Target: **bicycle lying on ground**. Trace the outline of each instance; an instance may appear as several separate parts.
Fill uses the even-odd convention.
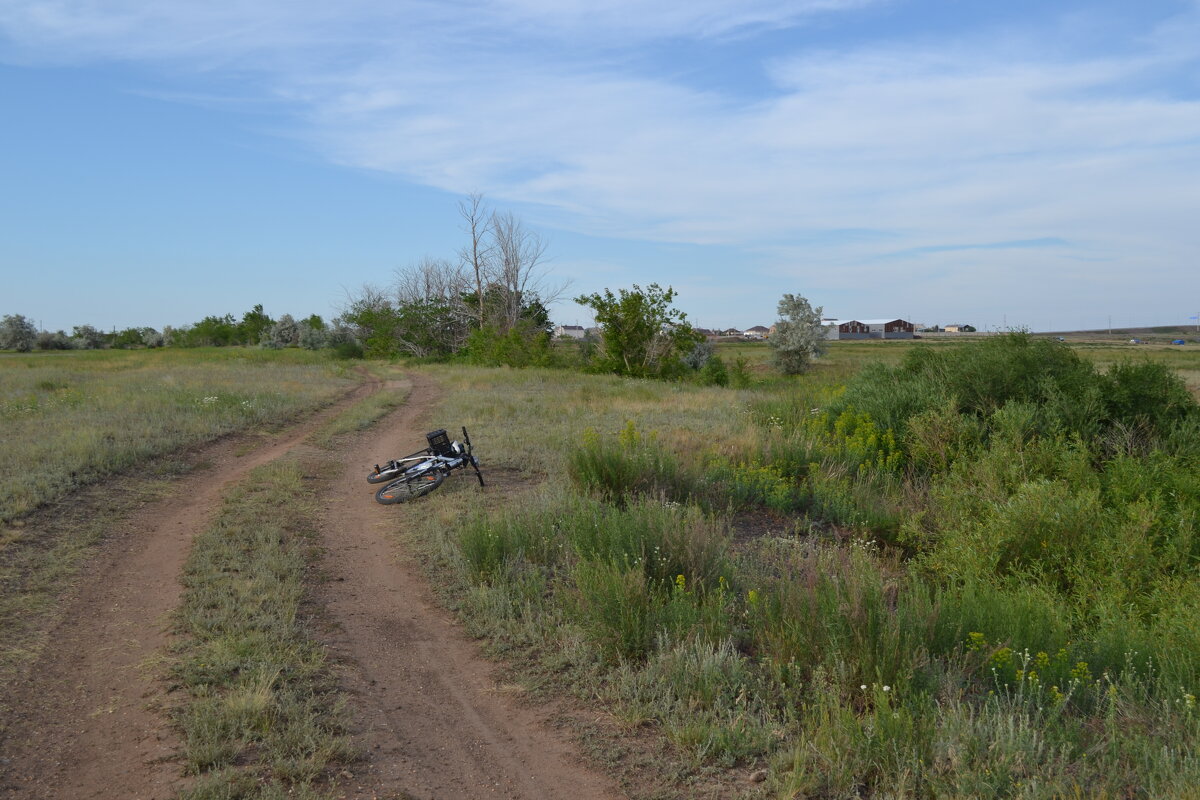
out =
[[[436,489],[453,470],[473,468],[481,486],[484,482],[465,427],[462,427],[463,442],[451,441],[443,428],[426,434],[428,448],[399,459],[394,459],[381,466],[377,465],[367,477],[368,482],[373,484],[386,483],[376,494],[376,500],[383,504],[400,503],[426,495]]]

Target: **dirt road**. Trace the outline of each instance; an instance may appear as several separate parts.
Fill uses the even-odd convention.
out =
[[[404,515],[419,513],[419,506],[383,506],[370,501],[372,488],[364,481],[363,461],[346,460],[346,469],[334,488],[325,520],[326,568],[331,576],[325,603],[342,630],[333,643],[336,652],[351,665],[349,680],[361,729],[358,735],[371,754],[345,788],[345,797],[373,798],[380,789],[415,798],[606,798],[620,796],[609,783],[579,767],[568,743],[547,728],[537,712],[515,704],[499,692],[488,664],[478,658],[475,648],[436,604],[414,564],[390,545],[384,533],[403,523]],[[367,464],[414,449],[429,428],[445,426],[431,416],[438,392],[429,381],[417,377],[408,404],[354,449],[373,454]],[[471,481],[473,491],[479,489],[472,476],[455,476],[451,480]]]
[[[363,760],[343,774],[339,792],[354,798],[608,798],[621,796],[610,782],[580,766],[568,741],[546,726],[536,711],[517,705],[498,692],[488,665],[433,601],[418,571],[383,535],[403,520],[400,509],[374,504],[363,467],[420,443],[439,394],[432,382],[415,376],[409,401],[368,434],[342,444],[336,455],[345,468],[326,499],[323,525],[330,581],[319,591],[334,630],[329,643],[345,666],[341,676],[350,694]],[[120,798],[130,800],[168,798],[184,786],[175,738],[165,719],[166,689],[153,666],[168,645],[167,618],[180,599],[179,575],[192,539],[216,513],[224,490],[254,468],[296,449],[313,430],[353,401],[382,387],[372,383],[264,445],[243,455],[244,442],[221,442],[204,455],[212,465],[183,479],[172,496],[139,510],[103,547],[81,578],[61,620],[27,677],[6,689],[15,712],[0,748],[0,796],[27,798]]]

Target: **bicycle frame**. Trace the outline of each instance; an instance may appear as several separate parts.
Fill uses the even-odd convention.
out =
[[[395,502],[400,495],[393,491],[398,485],[405,485],[411,490],[411,485],[432,471],[440,473],[441,477],[429,479],[427,487],[419,492],[412,492],[413,496],[420,496],[437,488],[444,477],[456,469],[465,469],[469,466],[473,468],[481,486],[485,485],[477,460],[472,453],[472,447],[467,430],[462,427],[464,443],[452,442],[446,436],[443,428],[426,434],[431,446],[408,456],[388,461],[382,468],[377,464],[368,478],[369,483],[389,483],[377,493],[377,500],[388,503]]]

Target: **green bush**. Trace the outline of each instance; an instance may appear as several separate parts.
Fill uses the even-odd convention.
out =
[[[912,439],[912,423],[918,419],[918,431],[927,436],[931,415],[944,414],[948,408],[984,422],[1014,402],[1036,409],[1032,430],[1035,435],[1071,434],[1090,442],[1114,428],[1138,428],[1153,440],[1168,436],[1174,427],[1200,413],[1181,379],[1161,363],[1119,364],[1103,375],[1063,343],[1014,332],[950,349],[917,348],[909,351],[897,368],[876,364],[861,371],[827,410],[831,426],[848,409],[865,414],[883,429],[893,430],[899,440],[920,444],[920,436]],[[984,439],[990,433],[985,424]]]
[[[730,379],[729,373],[724,362],[719,356],[712,355],[700,369],[698,373],[699,380],[702,385],[706,385],[725,386],[729,385]]]
[[[529,323],[521,323],[504,333],[493,327],[472,330],[463,353],[469,363],[485,366],[502,366],[519,367],[550,366],[555,362],[549,334]]]

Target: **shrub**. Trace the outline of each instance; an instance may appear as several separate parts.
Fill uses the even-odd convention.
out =
[[[831,422],[850,409],[866,414],[882,428],[894,430],[900,440],[920,445],[934,424],[948,431],[948,409],[986,423],[978,432],[955,424],[956,436],[987,441],[995,413],[1015,403],[1035,409],[1030,432],[1035,435],[1069,434],[1091,442],[1117,426],[1138,427],[1153,439],[1167,437],[1174,426],[1200,413],[1182,381],[1162,364],[1118,365],[1103,376],[1064,344],[1018,332],[989,338],[952,349],[917,348],[909,351],[899,366],[871,365],[850,381],[844,394],[831,402],[828,409]],[[926,467],[947,466],[950,459],[926,449],[919,462]],[[914,420],[921,431],[915,436],[909,436]]]
[[[40,332],[37,336],[36,345],[39,350],[68,350],[74,347],[73,341],[61,330],[53,333],[46,331]]]
[[[327,334],[324,328],[315,327],[306,322],[300,324],[299,329],[298,344],[302,347],[309,350],[316,350],[326,346],[327,342]]]
[[[704,368],[715,355],[715,345],[707,339],[697,341],[691,350],[684,358],[684,363],[693,370],[699,371]]]
[[[812,360],[823,353],[827,345],[826,330],[822,322],[821,307],[813,308],[807,299],[799,295],[785,294],[780,300],[777,308],[780,319],[775,325],[775,329],[767,341],[772,348],[776,366],[785,374],[792,375],[807,372]]]
[[[299,345],[301,335],[301,327],[290,314],[284,314],[273,324],[263,332],[260,344],[264,347],[275,349]]]
[[[728,371],[722,359],[718,356],[714,355],[705,362],[704,366],[700,369],[699,374],[700,383],[706,385],[727,386],[730,380]]]
[[[518,367],[549,366],[553,360],[553,354],[548,333],[528,323],[520,323],[506,332],[502,332],[491,326],[472,331],[467,341],[465,356],[470,363],[486,366],[503,366]]]
[[[333,353],[336,358],[343,359],[360,359],[364,357],[364,348],[355,340],[351,339],[337,343],[333,348]]]

